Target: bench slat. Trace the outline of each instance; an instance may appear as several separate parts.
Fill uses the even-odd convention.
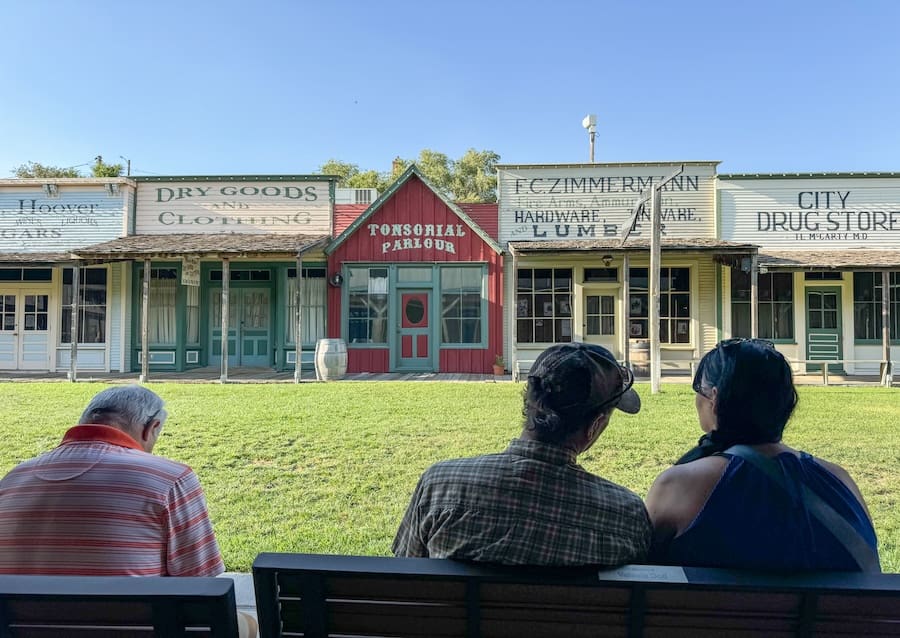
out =
[[[581,636],[728,638],[816,636],[900,636],[900,575],[833,573],[777,574],[710,569],[633,566],[602,572],[581,569],[501,568],[442,560],[335,556],[260,554],[254,566],[258,607],[265,635],[303,635],[307,638],[330,636],[466,636],[491,638]]]
[[[47,636],[96,636],[104,638],[124,638],[179,634],[186,629],[194,636],[209,636],[213,638],[237,638],[238,633],[233,580],[221,578],[206,578],[34,576],[0,575],[0,635],[11,626],[13,636],[40,638]]]

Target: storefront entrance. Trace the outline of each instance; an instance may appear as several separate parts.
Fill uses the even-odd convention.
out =
[[[9,370],[47,370],[49,363],[49,295],[30,291],[0,290],[0,369]]]
[[[841,327],[841,307],[840,303],[841,289],[836,287],[806,288],[806,313],[807,317],[806,358],[810,360],[833,360],[842,358]],[[843,368],[842,364],[833,364],[828,367],[829,372],[842,373]],[[811,372],[820,371],[822,366],[814,364],[807,364],[807,371]]]
[[[404,290],[398,295],[399,303],[400,326],[399,333],[399,344],[395,369],[407,371],[430,371],[434,369],[431,352],[433,339],[431,333],[430,317],[431,307],[431,290]]]
[[[229,294],[228,366],[266,367],[272,365],[270,289],[266,288],[243,288],[231,287]],[[210,365],[221,365],[222,352],[221,309],[221,289],[212,289],[209,294],[211,312],[210,337]]]

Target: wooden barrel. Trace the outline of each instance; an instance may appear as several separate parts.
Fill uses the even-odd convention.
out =
[[[344,377],[347,370],[347,348],[345,342],[341,339],[321,339],[316,343],[315,356],[315,367],[317,379],[321,381],[337,380]]]
[[[646,339],[634,339],[630,341],[630,359],[631,367],[635,377],[650,377],[650,341]]]

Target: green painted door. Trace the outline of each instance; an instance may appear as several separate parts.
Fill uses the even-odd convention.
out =
[[[266,367],[272,364],[270,289],[265,288],[230,288],[229,296],[228,366]],[[221,310],[221,289],[215,289],[210,291],[210,342],[211,346],[210,365],[220,365],[222,353]]]
[[[432,358],[432,349],[434,344],[430,322],[431,304],[431,290],[403,290],[398,294],[400,323],[396,370],[413,371],[433,371]]]
[[[806,314],[807,324],[806,347],[806,359],[811,360],[833,360],[842,358],[840,288],[832,287],[826,288],[806,288]],[[842,373],[844,368],[841,363],[829,365],[829,372]],[[807,371],[812,372],[821,371],[821,365],[807,364]]]

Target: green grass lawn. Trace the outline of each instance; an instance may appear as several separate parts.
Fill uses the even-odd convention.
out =
[[[325,384],[275,385],[154,384],[149,386],[166,400],[171,415],[155,452],[193,466],[205,488],[212,518],[229,570],[247,571],[258,551],[281,551],[388,555],[393,535],[419,474],[434,461],[502,450],[521,428],[521,385],[509,383],[452,383],[350,382]],[[784,437],[787,443],[843,465],[858,482],[873,516],[885,571],[900,572],[900,488],[896,482],[900,463],[900,433],[897,391],[879,388],[801,387],[799,405]],[[647,385],[637,386],[645,405],[639,416],[617,414],[594,448],[581,458],[584,467],[645,495],[655,476],[694,443],[700,434],[688,385],[663,386],[663,392],[653,397]],[[55,446],[101,384],[5,383],[0,385],[4,408],[0,421],[4,443],[0,450],[0,470],[4,473],[17,463]]]

